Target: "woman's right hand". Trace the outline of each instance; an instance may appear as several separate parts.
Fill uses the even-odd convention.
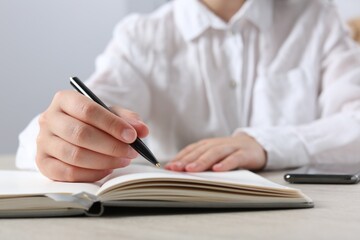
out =
[[[110,112],[90,99],[74,91],[61,91],[56,94],[51,104],[47,110],[41,114],[39,120],[40,130],[37,140],[37,151],[36,162],[39,169],[44,175],[51,179],[59,181],[76,182],[93,182],[101,179],[111,173],[113,169],[124,167],[128,165],[132,159],[138,156],[137,152],[131,148],[129,144],[135,141],[136,137],[145,137],[148,133],[148,129],[146,125],[140,121],[138,115],[128,110],[117,107],[111,109],[114,113]]]

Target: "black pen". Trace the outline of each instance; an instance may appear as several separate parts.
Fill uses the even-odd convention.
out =
[[[70,83],[78,92],[91,99],[103,107],[111,112],[112,112],[88,87],[79,79],[80,78],[75,77],[71,77],[70,79]],[[143,142],[141,139],[137,138],[134,142],[129,145],[147,160],[153,164],[158,167],[160,167],[160,164],[152,153],[149,149]]]

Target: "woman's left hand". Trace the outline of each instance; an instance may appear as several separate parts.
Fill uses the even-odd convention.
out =
[[[241,168],[252,170],[260,170],[266,166],[266,152],[260,144],[252,137],[244,133],[241,133],[235,136],[219,138],[205,139],[190,145],[181,150],[176,157],[165,166],[166,169],[176,171],[199,172],[209,170],[217,171],[218,172],[231,170]]]

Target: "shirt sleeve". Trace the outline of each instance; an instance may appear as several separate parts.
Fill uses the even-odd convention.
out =
[[[19,144],[16,155],[16,167],[20,169],[27,170],[37,170],[37,167],[35,162],[37,145],[36,147],[36,139],[39,132],[39,130],[38,117],[35,117],[29,124],[21,133],[19,136]]]
[[[86,83],[97,95],[101,99],[110,106],[117,105],[131,110],[138,113],[144,121],[148,118],[151,99],[149,90],[148,79],[154,62],[154,58],[149,45],[151,41],[149,41],[145,29],[150,28],[145,23],[144,17],[135,14],[128,17],[117,25],[113,34],[113,38],[104,52],[96,60],[96,71]],[[137,36],[143,36],[142,40]]]
[[[137,32],[145,32],[144,19],[139,15],[131,15],[118,24],[115,30],[111,41],[104,52],[96,59],[96,71],[86,83],[95,93],[101,99],[110,106],[118,105],[136,112],[145,120],[148,115],[148,111],[151,100],[146,80],[149,73],[153,58],[147,48],[145,39],[136,38]],[[16,156],[16,166],[21,169],[30,169],[35,170],[37,169],[35,161],[36,155],[36,140],[39,130],[38,117],[36,117],[19,136],[19,144]]]
[[[318,98],[319,119],[304,125],[284,127],[280,126],[261,128],[251,128],[238,129],[235,133],[242,131],[254,137],[264,148],[268,153],[267,169],[277,169],[301,166],[310,162],[315,162],[320,163],[327,162],[331,163],[336,162],[348,162],[359,161],[360,151],[360,48],[351,38],[345,26],[338,16],[336,9],[330,4],[324,21],[326,34],[322,48],[321,71],[320,75],[321,89]]]

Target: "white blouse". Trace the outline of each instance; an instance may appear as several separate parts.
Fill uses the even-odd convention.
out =
[[[104,53],[96,61],[96,71],[86,84],[109,105],[119,105],[137,112],[150,127],[150,134],[146,141],[149,147],[159,159],[170,159],[186,145],[205,138],[228,136],[243,131],[254,137],[266,149],[268,156],[266,169],[276,169],[299,166],[311,162],[340,162],[360,160],[360,49],[351,39],[334,6],[326,0],[248,0],[238,13],[227,24],[210,11],[199,0],[174,0],[151,14],[129,16],[116,27],[113,38]],[[36,136],[38,132],[38,125],[35,119],[20,136],[20,144],[17,156],[17,165],[22,168],[35,168]]]

